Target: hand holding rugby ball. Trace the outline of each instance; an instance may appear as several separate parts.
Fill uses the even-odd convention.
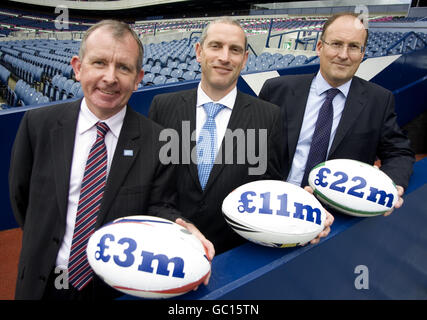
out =
[[[365,163],[354,160],[346,159],[336,159],[326,161],[314,167],[310,173],[308,180],[310,186],[312,187],[317,198],[322,202],[341,212],[354,216],[365,217],[370,217],[383,214],[393,209],[399,197],[397,188],[393,182],[386,174],[375,167]]]
[[[261,180],[242,185],[230,193],[223,201],[222,208],[225,219],[233,230],[243,237],[251,241],[262,245],[276,247],[288,247],[306,243],[316,238],[325,227],[326,212],[318,200],[310,193],[299,187],[280,180]]]
[[[186,229],[171,221],[157,217],[147,216],[130,216],[115,220],[99,229],[93,234],[89,240],[87,248],[87,255],[89,263],[96,274],[112,287],[127,294],[147,298],[167,298],[180,295],[194,289],[208,277],[210,272],[210,264],[201,241]]]

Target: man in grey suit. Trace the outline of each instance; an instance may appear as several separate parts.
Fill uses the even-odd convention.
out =
[[[238,91],[236,85],[240,72],[245,65],[248,56],[246,35],[238,22],[229,18],[220,18],[210,23],[203,32],[199,42],[196,46],[196,57],[201,66],[202,77],[197,89],[155,96],[149,111],[149,117],[171,131],[168,135],[173,143],[174,131],[179,135],[179,148],[171,144],[170,153],[174,153],[174,149],[183,151],[176,163],[177,173],[178,207],[182,214],[193,222],[207,238],[213,242],[217,253],[223,252],[244,242],[244,240],[230,229],[222,215],[221,207],[224,198],[233,190],[243,184],[260,179],[282,179],[283,143],[281,118],[279,107]],[[207,171],[204,162],[206,153],[208,159],[215,159],[215,163]],[[320,236],[326,236],[333,219],[330,215],[325,230]],[[210,114],[214,106],[218,107],[216,116]],[[214,134],[209,132],[215,126]],[[205,132],[211,133],[207,139]]]
[[[400,197],[394,208],[399,208],[403,202],[402,196],[408,184],[414,160],[414,155],[407,138],[397,125],[394,107],[394,98],[391,92],[375,84],[361,79],[354,75],[363,59],[369,32],[355,14],[344,13],[331,16],[324,25],[322,35],[316,48],[320,61],[320,70],[316,75],[309,74],[278,77],[265,81],[258,97],[262,99],[279,105],[283,112],[286,140],[284,144],[285,160],[285,177],[288,181],[298,185],[306,183],[304,173],[310,171],[305,168],[316,137],[317,120],[322,104],[326,99],[328,90],[337,90],[338,94],[332,100],[333,118],[328,136],[329,142],[327,157],[321,160],[345,158],[365,162],[373,165],[377,158],[381,160],[381,169],[396,183]]]
[[[77,80],[81,82],[85,98],[75,101],[29,111],[24,115],[13,146],[9,180],[11,204],[17,221],[23,230],[23,239],[18,271],[15,299],[52,299],[77,300],[110,299],[119,294],[94,275],[87,263],[85,252],[88,238],[95,229],[119,217],[143,214],[160,216],[175,221],[188,229],[201,239],[211,260],[214,254],[213,245],[191,224],[183,220],[175,207],[175,191],[169,187],[175,178],[173,167],[161,164],[158,157],[161,147],[159,137],[162,127],[132,110],[127,104],[129,98],[143,77],[142,62],[143,48],[137,36],[127,24],[111,20],[104,20],[89,29],[82,42],[79,55],[72,58],[71,62]],[[70,285],[59,285],[55,280],[64,272],[70,272]],[[77,224],[86,236],[77,241]],[[95,159],[96,166],[89,165],[88,154],[90,159]],[[83,195],[83,189],[91,191]],[[90,207],[84,204],[90,199]],[[81,217],[88,217],[85,222]]]

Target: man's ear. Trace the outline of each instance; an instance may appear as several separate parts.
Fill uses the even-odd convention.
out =
[[[72,67],[74,72],[75,78],[78,81],[80,81],[80,75],[81,65],[81,61],[79,57],[77,56],[73,56],[70,62],[70,63]]]

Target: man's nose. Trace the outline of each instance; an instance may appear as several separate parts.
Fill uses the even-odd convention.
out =
[[[109,82],[107,83],[112,83],[116,82],[117,78],[116,77],[116,69],[114,65],[108,65],[108,66],[105,71],[104,76],[104,81]]]
[[[229,60],[230,55],[229,54],[229,50],[228,48],[224,46],[221,50],[219,55],[219,59],[224,62],[228,62]]]

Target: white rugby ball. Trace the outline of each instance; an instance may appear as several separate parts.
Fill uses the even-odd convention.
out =
[[[87,255],[89,263],[96,274],[112,287],[124,293],[135,296],[147,298],[168,298],[183,294],[193,289],[205,280],[210,270],[210,262],[207,257],[202,243],[186,229],[171,221],[157,217],[149,216],[128,216],[114,221],[100,228],[90,237],[87,248]]]
[[[280,180],[260,180],[242,185],[230,193],[223,201],[222,208],[225,219],[233,230],[246,239],[262,245],[274,247],[289,247],[306,243],[315,238],[324,228],[326,213],[319,201],[311,194],[300,187]]]
[[[335,159],[323,162],[312,169],[309,175],[308,181],[318,199],[323,202],[341,212],[352,216],[369,217],[383,214],[392,209],[398,199],[398,195],[396,186],[388,176],[377,168],[373,166],[359,161],[347,159]]]

